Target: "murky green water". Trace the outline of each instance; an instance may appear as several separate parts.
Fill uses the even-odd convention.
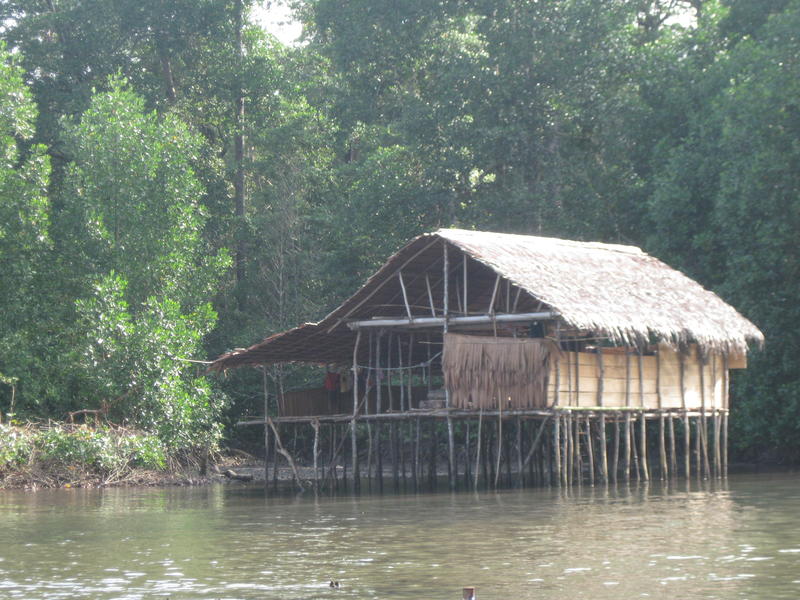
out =
[[[523,491],[346,498],[266,498],[259,488],[67,490],[0,494],[0,598],[256,598],[301,599],[372,598],[457,599],[464,585],[476,585],[480,600],[562,598],[800,598],[800,474],[733,475],[726,484],[680,484],[667,490],[656,483],[646,487]],[[342,582],[339,591],[327,587],[331,577]]]

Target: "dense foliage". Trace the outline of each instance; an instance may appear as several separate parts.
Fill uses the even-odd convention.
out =
[[[0,61],[0,306],[0,411],[28,418],[62,418],[70,411],[101,408],[112,422],[125,422],[155,433],[173,450],[215,444],[219,424],[261,407],[262,373],[250,370],[221,381],[203,379],[194,363],[291,325],[319,317],[350,293],[387,255],[416,233],[450,225],[636,244],[701,281],[752,319],[767,335],[767,345],[734,380],[733,440],[741,457],[800,461],[800,372],[796,369],[800,264],[800,0],[444,0],[306,0],[294,2],[305,29],[304,42],[287,48],[249,21],[247,0],[184,2],[101,0],[2,0],[6,49]],[[292,385],[292,371],[271,370],[267,384]]]

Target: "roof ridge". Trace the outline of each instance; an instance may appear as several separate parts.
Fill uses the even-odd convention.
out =
[[[457,241],[457,236],[447,235],[451,233],[464,234],[475,237],[494,236],[512,237],[522,240],[528,240],[562,246],[585,249],[603,250],[633,255],[650,256],[645,252],[635,245],[616,244],[594,241],[590,242],[564,239],[552,236],[542,236],[526,234],[472,230],[457,228],[441,228],[428,235],[438,235],[452,241]]]

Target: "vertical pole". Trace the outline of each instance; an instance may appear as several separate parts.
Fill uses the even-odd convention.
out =
[[[516,436],[517,458],[517,487],[524,487],[524,477],[522,451],[523,453],[522,444],[522,421],[520,417],[516,417]]]
[[[502,443],[503,439],[502,416],[502,399],[498,399],[498,403],[499,409],[497,427],[498,434],[497,443],[497,458],[494,481],[494,488],[497,489],[500,475],[501,463],[503,452]]]
[[[704,476],[702,457],[702,442],[701,419],[698,415],[695,419],[695,447],[696,461],[695,465],[698,479],[702,479]]]
[[[467,271],[468,273],[467,264],[467,258],[466,253],[462,254],[463,262],[463,280],[464,298],[463,311],[465,316],[468,315],[468,303],[467,284],[468,280]]]
[[[467,419],[467,430],[464,436],[464,489],[468,491],[472,478],[472,451],[470,448],[470,444],[469,419]]]
[[[728,474],[728,428],[729,404],[729,363],[728,354],[724,352],[722,366],[723,370],[722,377],[723,377],[722,404],[724,410],[723,417],[723,476],[727,478]]]
[[[663,403],[661,385],[661,368],[660,353],[660,349],[661,348],[657,347],[655,352],[656,364],[656,383],[657,405],[659,410],[663,410]]]
[[[684,470],[685,476],[688,480],[691,475],[691,435],[690,422],[688,413],[685,409],[683,413],[684,435]]]
[[[721,445],[721,413],[719,410],[715,410],[714,415],[714,453],[715,477],[719,478],[722,476]]]
[[[646,422],[645,411],[643,410],[640,415],[640,457],[642,477],[644,481],[649,481],[649,473],[647,455],[647,426]]]
[[[702,460],[703,468],[706,480],[710,478],[710,471],[708,451],[707,430],[708,432],[707,423],[705,384],[705,379],[704,374],[705,368],[703,355],[698,347],[696,350],[696,354],[699,371],[699,379],[701,402],[701,414],[700,423],[702,430],[701,438]]]
[[[449,411],[450,407],[450,398],[449,389],[446,388],[445,395],[447,412],[448,448],[448,457],[449,471],[451,475],[449,483],[451,490],[455,490],[455,480],[454,473],[455,469],[454,458],[454,436],[452,419]],[[446,241],[443,241],[443,264],[444,290],[443,294],[444,310],[443,309],[444,321],[443,330],[446,335],[448,329],[448,317],[449,309],[448,305],[449,301],[448,292],[449,267],[448,258],[448,245]],[[465,275],[466,273],[466,262],[465,264]]]
[[[561,415],[557,412],[553,421],[553,434],[554,458],[555,478],[557,485],[561,485],[562,481],[561,468],[561,452],[560,429]]]
[[[319,484],[320,476],[319,478],[318,459],[319,435],[320,423],[318,419],[314,419],[311,424],[314,431],[313,454],[314,487],[317,492],[319,489]]]
[[[615,484],[617,483],[619,462],[620,440],[620,415],[617,413],[614,420],[614,436],[613,459],[612,479]]]
[[[723,477],[727,478],[728,474],[728,411],[724,410],[722,417],[723,421],[722,422],[722,471]]]
[[[596,352],[598,373],[597,386],[597,404],[600,408],[604,405],[604,366],[602,348],[598,347]]]
[[[593,447],[593,439],[591,425],[591,417],[587,414],[585,418],[586,438],[587,454],[590,479],[590,483],[593,487],[595,483],[595,469]]]
[[[564,485],[567,486],[571,483],[570,468],[570,439],[569,412],[563,414],[562,425],[562,476],[564,481]]]
[[[360,490],[360,479],[358,459],[357,436],[358,398],[359,392],[359,379],[357,359],[358,351],[361,338],[361,330],[359,329],[356,335],[353,354],[352,379],[353,393],[353,414],[351,424],[351,454],[353,483],[354,491]]]
[[[269,478],[269,463],[270,447],[269,443],[270,439],[270,429],[267,423],[267,419],[269,418],[269,402],[266,365],[261,365],[262,375],[262,383],[264,398],[264,441],[265,447],[264,470],[265,490],[267,489]]]
[[[376,414],[379,415],[383,412],[382,401],[382,393],[384,374],[381,369],[382,365],[381,348],[381,338],[383,334],[383,330],[379,330],[376,336],[376,386]],[[382,451],[382,442],[381,437],[382,429],[380,420],[376,420],[375,425],[375,431],[376,475],[379,493],[383,493],[383,474]]]
[[[420,470],[420,443],[421,439],[420,424],[420,417],[416,417],[415,438],[414,458],[412,470],[413,485],[415,493],[419,488],[419,479],[421,475]]]
[[[670,446],[669,451],[669,467],[670,477],[676,477],[678,472],[677,465],[677,459],[675,435],[673,412],[670,412],[668,416],[669,418],[669,442]]]
[[[601,411],[599,418],[599,440],[601,456],[600,461],[601,478],[604,483],[609,483],[608,471],[607,442],[606,439],[606,422],[605,413]]]
[[[659,447],[660,469],[660,479],[663,481],[668,478],[668,469],[666,453],[665,430],[665,416],[663,412],[659,412]]]
[[[631,416],[629,411],[625,411],[625,424],[624,435],[625,439],[624,450],[624,461],[623,465],[624,477],[626,483],[630,481],[631,457]]]
[[[633,464],[633,471],[636,477],[637,482],[642,479],[636,440],[636,421],[631,415],[631,448]]]
[[[626,410],[625,417],[625,429],[624,464],[623,466],[626,482],[630,482],[631,456],[631,418],[630,413]],[[631,404],[631,394],[630,353],[629,348],[625,347],[625,399],[626,407],[629,408]]]

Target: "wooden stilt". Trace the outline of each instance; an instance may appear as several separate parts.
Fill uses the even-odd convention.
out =
[[[568,485],[572,485],[574,482],[574,445],[572,421],[572,413],[568,412],[565,417],[566,447],[566,468]]]
[[[472,459],[471,452],[471,443],[470,420],[466,420],[466,429],[464,439],[464,454],[465,458],[464,477],[464,489],[469,489],[471,486],[471,476],[472,472],[471,463]]]
[[[713,452],[713,473],[715,478],[721,478],[721,447],[720,440],[721,416],[718,410],[714,410],[713,415],[714,443]]]
[[[383,456],[382,425],[380,422],[375,422],[375,450],[376,458],[375,456],[376,470],[375,475],[376,475],[378,491],[383,494],[384,477]]]
[[[320,476],[319,475],[318,462],[319,440],[320,423],[318,419],[314,419],[311,424],[314,432],[313,453],[313,462],[314,482],[315,490],[319,489]]]
[[[277,434],[272,436],[273,442],[273,449],[272,453],[273,463],[273,472],[272,476],[273,486],[273,490],[277,490],[279,478],[279,455],[278,451],[279,437]],[[273,428],[270,424],[272,430],[276,430],[280,428],[276,424]],[[270,423],[269,417],[267,420],[268,424]]]
[[[570,429],[568,419],[569,412],[564,414],[561,420],[562,442],[562,478],[564,486],[568,486],[571,482],[570,472],[569,467],[570,463],[569,456],[570,453],[569,434]]]
[[[668,416],[669,428],[669,465],[670,477],[676,477],[678,473],[675,433],[673,413],[671,411]]]
[[[431,489],[436,490],[438,486],[438,447],[439,435],[435,420],[432,423],[433,432],[431,454]]]
[[[633,463],[633,471],[637,481],[641,481],[642,477],[638,453],[636,441],[636,423],[634,417],[631,415],[631,427],[630,431],[631,437],[631,451]]]
[[[403,488],[407,490],[407,447],[408,441],[412,439],[413,431],[413,424],[409,421],[406,428],[406,433],[401,435],[400,447],[401,465],[401,473]]]
[[[267,371],[265,366],[261,366],[262,378],[262,383],[264,399],[264,445],[265,449],[264,466],[264,471],[265,491],[269,480],[269,452],[270,448],[269,441],[269,435],[270,429],[267,424],[267,419],[269,416],[269,400],[267,380]]]
[[[512,443],[511,436],[507,433],[503,438],[502,442],[503,452],[503,463],[505,466],[505,480],[503,484],[504,486],[509,487],[512,482],[511,463],[512,465]]]
[[[601,411],[599,418],[599,438],[600,460],[600,469],[601,479],[603,483],[608,483],[609,479],[608,468],[607,443],[606,436],[606,420],[605,413]]]
[[[517,468],[517,476],[516,487],[524,487],[524,482],[523,459],[522,455],[523,451],[522,446],[522,421],[519,416],[516,419],[516,446]]]
[[[485,489],[490,489],[492,478],[492,447],[491,443],[492,439],[491,434],[491,429],[488,427],[484,434],[484,443],[485,449],[482,460],[481,465],[484,484]]]
[[[265,459],[264,466],[265,486],[265,490],[267,489],[269,481],[269,476],[270,450],[270,428],[267,426],[266,421],[267,416],[265,416],[264,436],[265,442]]]
[[[499,412],[497,426],[497,452],[494,479],[494,488],[497,489],[499,481],[501,469],[501,463],[503,452],[502,444],[503,440],[503,428],[502,405],[502,401],[498,400]]]
[[[650,481],[647,454],[647,426],[645,414],[645,410],[640,413],[640,459],[642,479],[645,481]]]
[[[421,441],[420,422],[420,418],[417,416],[415,426],[415,434],[414,457],[412,465],[412,478],[414,491],[417,492],[419,488],[420,468],[420,445]]]
[[[620,415],[616,413],[614,421],[614,438],[612,479],[616,485],[618,479],[620,447]]]
[[[660,473],[660,479],[663,481],[668,478],[668,470],[665,435],[665,416],[663,412],[660,412],[659,417],[659,451]]]
[[[684,429],[684,475],[688,480],[691,476],[691,435],[690,420],[686,411],[684,411],[683,419]]]
[[[557,412],[553,422],[553,439],[554,459],[553,464],[555,473],[554,478],[558,485],[562,485],[561,464],[561,449],[560,430],[561,414]]]
[[[373,432],[372,425],[368,420],[366,424],[367,430],[368,443],[367,454],[367,468],[368,486],[370,492],[372,490],[373,470]]]
[[[392,469],[393,483],[395,492],[398,492],[400,488],[399,467],[398,438],[397,422],[392,422],[390,426],[390,442],[391,448],[390,450],[392,462]]]
[[[702,460],[703,471],[706,479],[710,479],[710,471],[708,449],[708,436],[706,402],[704,374],[705,368],[705,357],[698,347],[697,354],[696,353],[699,373],[699,382],[701,401],[701,415],[700,420],[701,434],[700,438],[701,442]]]
[[[728,475],[728,412],[726,409],[722,415],[722,474],[726,479]]]
[[[582,461],[580,428],[581,422],[579,413],[574,415],[573,422],[573,454],[574,476],[579,485],[582,483]]]
[[[360,328],[357,332],[354,346],[352,370],[353,400],[353,415],[351,423],[351,456],[352,464],[353,486],[355,492],[359,491],[360,487],[360,477],[358,461],[357,434],[357,420],[359,408],[358,404],[359,392],[359,377],[357,359],[358,351],[361,338],[361,331]]]
[[[700,417],[695,417],[695,458],[696,460],[695,465],[697,478],[702,479],[704,474],[702,456],[702,442],[701,421]]]
[[[481,463],[482,428],[482,407],[479,412],[478,429],[476,443],[475,477],[474,478],[474,490],[477,491],[479,483],[479,471]]]
[[[626,411],[625,414],[625,425],[624,436],[625,440],[624,449],[624,460],[623,467],[624,479],[626,483],[630,481],[631,459],[631,417],[630,412]]]
[[[329,475],[333,483],[334,490],[338,490],[338,482],[336,465],[337,453],[337,439],[336,432],[337,434],[336,424],[333,424],[330,428],[331,432],[330,445],[330,451],[328,467]]]
[[[593,446],[593,439],[591,427],[591,418],[587,415],[585,418],[586,442],[590,486],[595,486],[595,470]]]

